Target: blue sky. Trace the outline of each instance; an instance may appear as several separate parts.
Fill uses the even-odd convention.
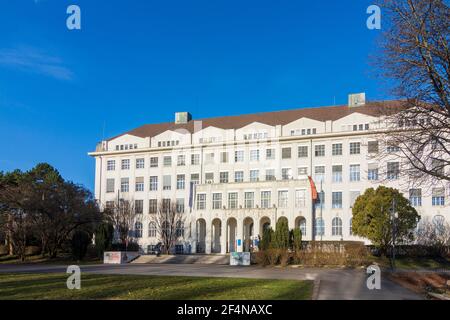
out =
[[[0,131],[3,141],[0,151],[0,170],[28,169],[40,162],[47,162],[53,165],[67,178],[93,189],[94,179],[94,161],[87,154],[103,136],[110,137],[146,123],[173,121],[174,111],[189,111],[197,118],[326,105],[346,103],[348,93],[365,91],[370,101],[390,98],[373,74],[369,58],[375,51],[380,31],[366,29],[366,9],[374,1],[366,0],[315,1],[213,0],[120,0],[99,1],[85,0],[0,0]],[[67,30],[66,25],[66,9],[71,3],[81,7],[81,30]]]

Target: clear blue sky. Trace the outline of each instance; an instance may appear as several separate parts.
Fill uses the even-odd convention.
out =
[[[93,189],[94,179],[94,161],[87,154],[103,136],[110,137],[146,123],[173,121],[174,111],[189,111],[197,118],[326,105],[346,103],[348,93],[365,91],[370,100],[389,98],[372,74],[369,59],[381,32],[366,29],[366,9],[374,1],[366,0],[267,1],[261,0],[111,0],[107,1],[79,0],[0,0],[0,133],[3,141],[0,150],[0,170],[28,169],[40,162],[47,162],[53,165],[67,178]],[[71,4],[80,5],[82,17],[82,30],[69,31],[66,27],[66,8]]]

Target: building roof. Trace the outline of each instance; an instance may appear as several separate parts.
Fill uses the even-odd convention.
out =
[[[346,105],[322,107],[306,108],[278,111],[232,116],[228,116],[200,119],[193,119],[185,124],[176,124],[173,122],[154,124],[147,124],[134,129],[109,139],[112,140],[120,136],[127,134],[144,138],[147,137],[153,137],[168,130],[184,129],[192,133],[194,132],[194,121],[202,121],[202,129],[212,126],[223,129],[238,129],[254,122],[258,122],[272,126],[287,124],[304,117],[323,122],[329,120],[334,121],[356,112],[372,116],[377,116],[395,113],[404,107],[405,103],[396,99],[395,101],[369,102],[362,106],[350,107]]]

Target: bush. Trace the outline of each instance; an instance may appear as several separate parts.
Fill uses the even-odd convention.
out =
[[[5,245],[0,245],[0,256],[7,255],[9,252],[8,247]]]
[[[292,242],[292,247],[295,252],[299,252],[301,250],[302,246],[302,234],[300,229],[298,228],[296,228],[292,230],[292,238],[291,236]]]
[[[268,263],[272,266],[276,265],[279,263],[282,251],[281,249],[272,248],[267,250],[266,251]]]
[[[275,231],[274,236],[272,239],[271,245],[273,248],[282,249],[289,249],[290,235],[287,218],[281,217],[277,222]]]
[[[25,249],[25,255],[28,256],[32,256],[37,255],[41,253],[41,248],[38,246],[27,246]]]
[[[107,223],[103,223],[98,226],[98,227],[95,233],[95,246],[97,253],[98,257],[103,257],[103,253],[106,251],[110,250],[112,246],[113,237],[114,233],[114,228],[111,224]]]
[[[259,243],[259,250],[261,251],[265,251],[269,249],[272,241],[273,236],[273,232],[272,228],[268,228],[264,230],[262,239],[261,240]]]
[[[113,243],[111,246],[111,251],[140,251],[140,247],[138,243],[136,242],[129,242],[127,247],[125,244],[119,243]]]
[[[77,261],[82,260],[85,256],[87,252],[87,249],[91,241],[91,237],[90,236],[87,232],[80,230],[78,230],[73,234],[71,243],[72,251],[72,255],[74,259],[79,260]]]
[[[280,250],[279,261],[279,262],[281,266],[285,267],[290,264],[291,260],[291,255],[289,251],[287,250]]]
[[[251,254],[254,255],[255,263],[259,265],[264,266],[268,265],[269,263],[267,252],[268,251],[259,251]]]

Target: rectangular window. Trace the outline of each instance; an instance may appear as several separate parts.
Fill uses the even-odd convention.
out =
[[[199,184],[200,180],[199,174],[197,173],[195,174],[191,174],[191,182],[195,185]]]
[[[236,171],[235,173],[235,177],[234,181],[237,182],[243,182],[244,178],[244,172],[242,171]]]
[[[121,162],[121,168],[122,170],[126,170],[130,169],[130,160],[128,159],[122,159]]]
[[[368,168],[368,180],[371,181],[377,181],[378,179],[378,164],[374,163],[369,163]]]
[[[231,209],[237,209],[238,205],[238,193],[236,192],[230,192],[232,193],[228,193],[228,208]]]
[[[295,207],[298,208],[302,208],[306,206],[306,190],[295,190]]]
[[[378,153],[379,147],[378,141],[369,141],[368,144],[368,153]]]
[[[210,173],[205,173],[205,179],[206,183],[214,183],[214,173],[212,172],[208,172]]]
[[[178,155],[177,158],[177,166],[184,166],[186,165],[185,156],[186,155]]]
[[[269,191],[261,191],[261,208],[270,208],[271,206],[271,192]]]
[[[350,144],[349,151],[350,149],[350,154],[352,155],[356,154],[360,154],[360,142],[351,142]]]
[[[177,213],[184,213],[185,208],[184,199],[185,198],[177,198],[176,201],[176,209]]]
[[[268,181],[272,181],[276,180],[275,171],[275,169],[266,169],[265,174],[265,180]]]
[[[221,163],[228,163],[229,159],[228,161],[228,152],[221,152],[221,156],[220,157]]]
[[[114,193],[115,191],[115,179],[113,178],[108,178],[110,179],[106,179],[106,192],[109,193]]]
[[[214,162],[215,154],[214,152],[210,152],[205,154],[205,164],[213,164]]]
[[[164,212],[169,212],[167,211],[171,210],[171,199],[162,199],[161,211]]]
[[[121,192],[129,192],[129,178],[121,178]]]
[[[197,194],[197,209],[200,210],[205,210],[206,208],[206,194]]]
[[[332,208],[335,209],[341,209],[342,207],[342,192],[332,192]]]
[[[308,167],[299,167],[298,170],[298,176],[303,176],[308,174]]]
[[[298,149],[298,158],[304,158],[308,157],[308,146],[299,146]]]
[[[213,193],[212,196],[213,199],[212,206],[213,209],[221,209],[222,207],[222,193]]]
[[[266,160],[274,160],[275,158],[275,149],[266,149]]]
[[[318,192],[318,197],[315,204],[315,208],[318,209],[324,209],[325,207],[325,193],[323,190],[322,192]]]
[[[251,150],[250,153],[250,161],[259,161],[259,150]]]
[[[198,154],[191,154],[191,165],[199,165],[200,163],[200,155]]]
[[[163,165],[166,167],[170,167],[172,164],[172,157],[170,156],[164,156],[163,159]]]
[[[285,147],[287,148],[282,148],[282,159],[291,159],[291,148],[289,147]]]
[[[386,150],[387,150],[388,153],[394,153],[399,151],[401,149],[397,146],[393,145],[388,145]]]
[[[245,192],[244,197],[245,195],[245,208],[250,209],[250,208],[254,208],[254,192]]]
[[[292,179],[292,169],[290,168],[282,168],[282,180],[288,180]]]
[[[250,170],[250,180],[251,182],[255,182],[259,181],[259,170]]]
[[[177,190],[184,190],[185,188],[185,175],[183,174],[179,174],[181,175],[177,175]]]
[[[356,181],[360,181],[360,165],[358,164],[356,165],[350,165],[350,181],[354,182]]]
[[[108,160],[107,163],[107,171],[114,171],[115,169],[115,160]]]
[[[282,190],[278,191],[278,207],[281,208],[287,208],[288,206],[288,191],[286,190]]]
[[[144,169],[145,165],[145,159],[143,158],[139,158],[137,159],[136,160],[136,169]]]
[[[332,155],[334,156],[338,156],[343,154],[342,149],[342,143],[335,143],[337,144],[332,144]]]
[[[445,189],[443,188],[433,188],[432,191],[432,205],[435,206],[444,206],[445,204]]]
[[[350,208],[352,208],[357,198],[359,197],[360,193],[359,191],[350,191]]]
[[[399,162],[388,162],[387,165],[387,179],[392,180],[396,180],[399,178],[400,168]]]
[[[324,181],[325,177],[325,166],[316,166],[315,168],[315,172],[314,179],[316,183],[319,183]]]
[[[157,209],[158,205],[157,203],[157,199],[150,199],[149,202],[149,212],[150,214],[157,213]]]
[[[136,192],[140,192],[144,191],[144,177],[136,177],[135,186],[135,190]]]
[[[342,182],[342,178],[343,172],[342,174],[343,170],[342,165],[333,165],[332,168],[332,179],[333,183],[338,183]]]
[[[142,214],[143,212],[143,200],[135,200],[135,213],[138,214]]]
[[[171,190],[171,177],[172,179],[171,175],[164,175],[163,178],[163,190]]]
[[[412,206],[417,207],[422,206],[422,196],[421,189],[410,189],[409,192],[409,200]]]
[[[325,156],[325,145],[316,145],[315,148],[315,157],[321,157]]]
[[[242,150],[238,150],[240,151],[235,151],[235,161],[236,163],[241,162],[245,161],[244,160],[244,151]]]
[[[228,183],[229,181],[229,173],[227,172],[220,172],[220,183]]]
[[[155,168],[153,167],[158,167],[158,157],[151,157],[150,160],[150,167]]]
[[[150,191],[154,191],[158,190],[158,176],[150,176],[150,185],[149,187]]]

